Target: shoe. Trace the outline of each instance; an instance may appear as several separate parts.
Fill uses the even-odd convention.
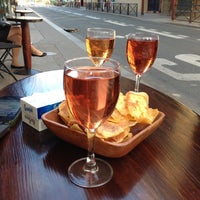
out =
[[[23,66],[19,66],[11,65],[11,68],[14,69],[21,69],[25,67]]]
[[[42,53],[44,54],[38,55],[32,53],[32,56],[39,57],[43,57],[47,55],[47,53],[45,52]]]

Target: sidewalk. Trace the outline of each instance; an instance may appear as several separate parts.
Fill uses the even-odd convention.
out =
[[[71,58],[81,56],[87,56],[86,50],[84,45],[80,45],[84,43],[81,42],[69,33],[65,31],[61,28],[52,23],[45,18],[42,22],[30,23],[30,27],[31,37],[32,43],[41,50],[47,52],[47,56],[41,58],[39,57],[32,57],[32,68],[39,71],[39,72],[52,70],[63,69],[64,61]],[[159,22],[176,24],[195,27],[200,27],[200,23],[190,23],[186,21],[182,21],[178,20],[172,21],[170,16],[166,16],[158,14],[146,13],[142,16],[138,16],[137,19],[141,20]],[[5,77],[3,80],[0,76],[0,89],[13,82],[15,80],[10,76],[6,74],[2,73]],[[18,80],[26,77],[24,76],[16,75]],[[23,63],[23,57],[21,52],[20,60],[21,58],[21,63]],[[8,61],[6,66],[10,66],[10,61]]]

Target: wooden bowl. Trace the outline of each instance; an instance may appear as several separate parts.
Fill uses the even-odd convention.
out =
[[[114,158],[118,158],[124,156],[151,134],[159,127],[163,120],[165,116],[165,114],[161,112],[159,112],[159,114],[154,122],[150,125],[143,125],[139,124],[133,127],[131,130],[133,134],[133,137],[124,142],[120,143],[117,143],[104,141],[98,138],[95,138],[95,153],[107,157]],[[87,137],[85,133],[71,129],[65,125],[58,115],[58,109],[55,109],[42,115],[42,118],[44,122],[48,129],[52,131],[56,136],[64,140],[65,141],[87,150]]]

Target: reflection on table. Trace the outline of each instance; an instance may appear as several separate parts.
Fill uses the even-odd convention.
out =
[[[156,131],[137,146],[128,154],[120,158],[113,159],[104,157],[112,166],[114,171],[114,175],[111,181],[104,186],[93,189],[86,189],[80,188],[71,183],[67,175],[67,167],[75,160],[86,155],[86,151],[73,145],[63,141],[54,136],[49,130],[39,133],[29,126],[23,123],[20,118],[15,127],[11,128],[10,132],[0,140],[0,199],[13,200],[31,200],[40,199],[44,200],[67,199],[120,199],[148,200],[163,199],[167,200],[182,199],[198,199],[200,196],[200,172],[199,168],[200,164],[200,116],[192,111],[187,107],[162,93],[142,84],[141,85],[141,91],[148,92],[150,99],[150,107],[157,108],[166,115],[163,123]],[[7,87],[0,91],[0,96],[18,96],[22,97],[31,95],[35,92],[43,92],[63,88],[62,80],[63,76],[63,70],[58,70],[38,74],[19,81]],[[134,81],[121,77],[121,86],[123,94],[133,89]]]
[[[37,22],[41,22],[42,20],[42,18],[33,16],[16,16],[14,17],[7,17],[7,20],[11,21],[20,22],[21,24],[22,34],[22,38],[23,52],[24,60],[25,70],[21,70],[14,73],[24,75],[34,74],[37,73],[36,71],[32,70],[32,66],[31,51],[31,46],[30,31],[29,24],[30,22],[34,23]]]

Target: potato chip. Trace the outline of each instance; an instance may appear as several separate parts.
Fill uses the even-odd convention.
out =
[[[152,124],[153,122],[156,118],[159,113],[158,109],[156,109],[148,108],[146,114],[143,118],[144,119],[141,119],[140,123],[148,124]]]
[[[127,137],[130,131],[130,128],[127,126],[125,129],[123,128],[118,124],[117,124],[110,122],[107,121],[103,123],[97,130],[96,136],[104,140],[112,142],[116,142],[118,143],[124,140],[125,137]]]
[[[129,91],[126,95],[127,106],[132,120],[136,120],[138,123],[151,124],[155,119],[159,112],[157,109],[155,109],[149,108],[149,98],[147,94],[143,92],[137,92],[139,93]]]
[[[124,119],[124,116],[120,114],[120,112],[116,109],[115,108],[112,114],[108,119],[108,121],[114,122],[117,123]]]
[[[70,126],[77,123],[76,119],[74,118],[70,111],[67,103],[65,99],[64,101],[59,104],[58,109],[59,110],[58,114],[68,127],[69,126]]]
[[[125,98],[127,98],[123,95],[124,94],[120,92],[116,106],[117,111],[118,110],[120,114],[126,116],[128,114],[128,110],[127,110]]]
[[[106,139],[106,141],[119,143],[124,141],[126,137],[127,138],[129,137],[127,136],[132,136],[132,134],[130,132],[130,128],[125,129],[124,131],[117,135],[110,138]]]
[[[134,108],[138,106],[145,107],[147,108],[149,103],[149,98],[147,94],[143,92],[134,92],[130,91],[126,93],[126,104],[127,106],[132,107]],[[128,108],[129,112],[131,111]]]
[[[134,120],[140,122],[142,118],[146,115],[146,112],[148,108],[149,100],[148,95],[145,94],[147,93],[141,92],[134,92],[130,91],[126,93],[126,104],[130,115],[132,120]]]
[[[81,129],[80,125],[76,124],[74,124],[70,126],[71,129],[79,131],[83,131],[83,129]]]
[[[118,123],[114,123],[107,121],[105,121],[97,130],[97,134],[96,134],[99,138],[103,138],[105,139],[110,138],[119,134],[125,131],[124,130],[124,129],[117,124]]]

